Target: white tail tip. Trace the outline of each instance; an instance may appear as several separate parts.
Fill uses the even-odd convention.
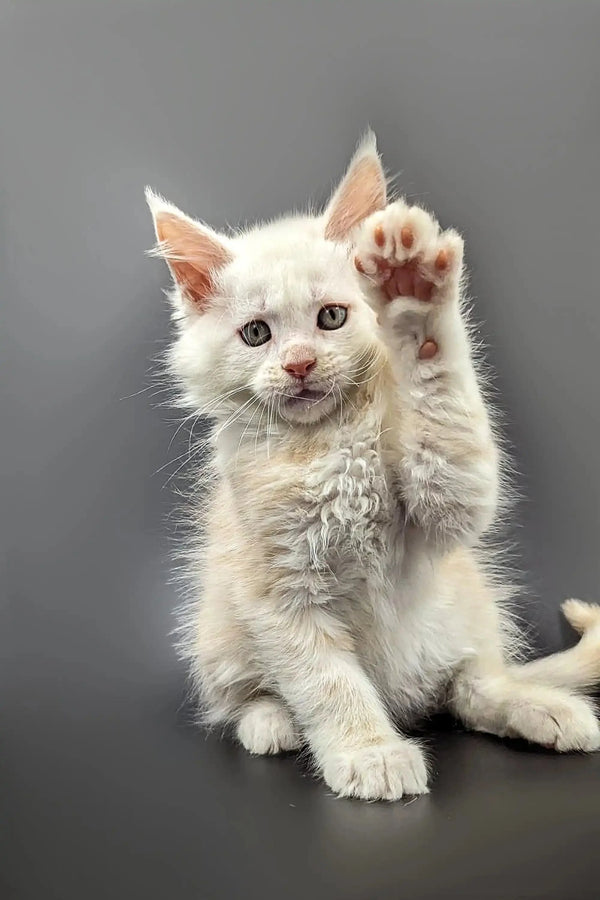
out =
[[[600,626],[600,605],[596,604],[592,604],[582,601],[574,599],[568,599],[562,605],[563,612],[567,620],[576,631],[582,634],[597,625]]]

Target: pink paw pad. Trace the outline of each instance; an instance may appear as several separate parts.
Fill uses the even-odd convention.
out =
[[[418,353],[418,358],[422,360],[428,360],[433,358],[437,353],[439,348],[437,342],[432,339],[428,339],[420,346]]]
[[[462,264],[462,240],[454,230],[441,231],[434,217],[419,207],[409,207],[402,201],[397,201],[374,215],[359,238],[354,261],[357,271],[369,279],[372,285],[380,288],[384,301],[391,301],[397,298],[411,298],[426,304],[438,304],[458,294],[458,286]]]

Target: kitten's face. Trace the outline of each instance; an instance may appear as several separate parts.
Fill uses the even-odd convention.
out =
[[[183,403],[203,414],[213,415],[225,422],[234,420],[260,430],[276,420],[299,425],[311,425],[335,414],[379,368],[382,349],[378,339],[376,317],[363,296],[352,258],[352,231],[367,215],[385,206],[385,179],[372,135],[366,136],[323,216],[285,219],[234,238],[225,237],[191,219],[155,195],[148,193],[159,243],[156,251],[168,261],[176,284],[173,299],[179,333],[170,353],[170,367],[183,389]]]
[[[333,414],[375,370],[379,353],[375,315],[363,298],[356,273],[346,247],[306,233],[308,222],[292,220],[239,239],[233,261],[223,270],[209,308],[200,316],[189,310],[180,323],[180,334],[171,356],[173,368],[185,386],[188,402],[198,409],[208,408],[220,414],[232,412],[246,404],[240,422],[281,419],[291,423],[311,424]]]

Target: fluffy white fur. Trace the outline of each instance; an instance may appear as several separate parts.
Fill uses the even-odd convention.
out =
[[[599,749],[600,731],[591,702],[578,693],[600,679],[600,608],[569,600],[563,611],[583,637],[574,649],[523,665],[515,659],[516,633],[505,610],[512,586],[495,575],[494,556],[481,542],[495,521],[501,493],[500,458],[479,384],[461,302],[464,245],[456,231],[442,231],[430,213],[399,200],[387,204],[384,175],[371,133],[359,147],[342,182],[322,216],[289,217],[232,237],[217,234],[148,192],[162,254],[176,279],[172,298],[177,333],[168,359],[185,407],[210,419],[211,487],[197,499],[197,539],[188,567],[195,591],[184,618],[182,644],[208,724],[234,727],[239,741],[253,754],[275,753],[307,745],[324,780],[338,795],[391,800],[428,791],[427,763],[422,748],[403,732],[420,716],[446,707],[469,728],[526,739],[562,751]],[[253,320],[267,323],[271,339],[254,348],[243,341],[240,329]],[[346,322],[337,330],[320,329],[317,316],[326,306],[346,307]]]

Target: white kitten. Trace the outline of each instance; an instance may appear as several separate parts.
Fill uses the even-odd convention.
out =
[[[172,296],[177,334],[169,358],[186,407],[210,417],[213,483],[202,520],[204,537],[190,564],[196,594],[187,611],[182,645],[209,723],[234,726],[241,743],[252,753],[275,753],[307,744],[327,784],[338,794],[390,800],[427,791],[427,765],[422,749],[400,730],[425,713],[448,707],[468,727],[505,736],[519,736],[561,751],[598,749],[600,732],[591,702],[573,692],[600,680],[600,608],[569,600],[563,611],[584,638],[570,651],[520,666],[514,660],[514,632],[502,607],[512,589],[494,578],[480,539],[493,523],[499,499],[499,456],[478,384],[460,304],[463,244],[456,231],[443,231],[428,213],[401,200],[386,205],[386,184],[372,134],[360,146],[323,216],[287,218],[233,237],[220,236],[148,191],[158,239],[157,252],[168,261],[176,284]]]

